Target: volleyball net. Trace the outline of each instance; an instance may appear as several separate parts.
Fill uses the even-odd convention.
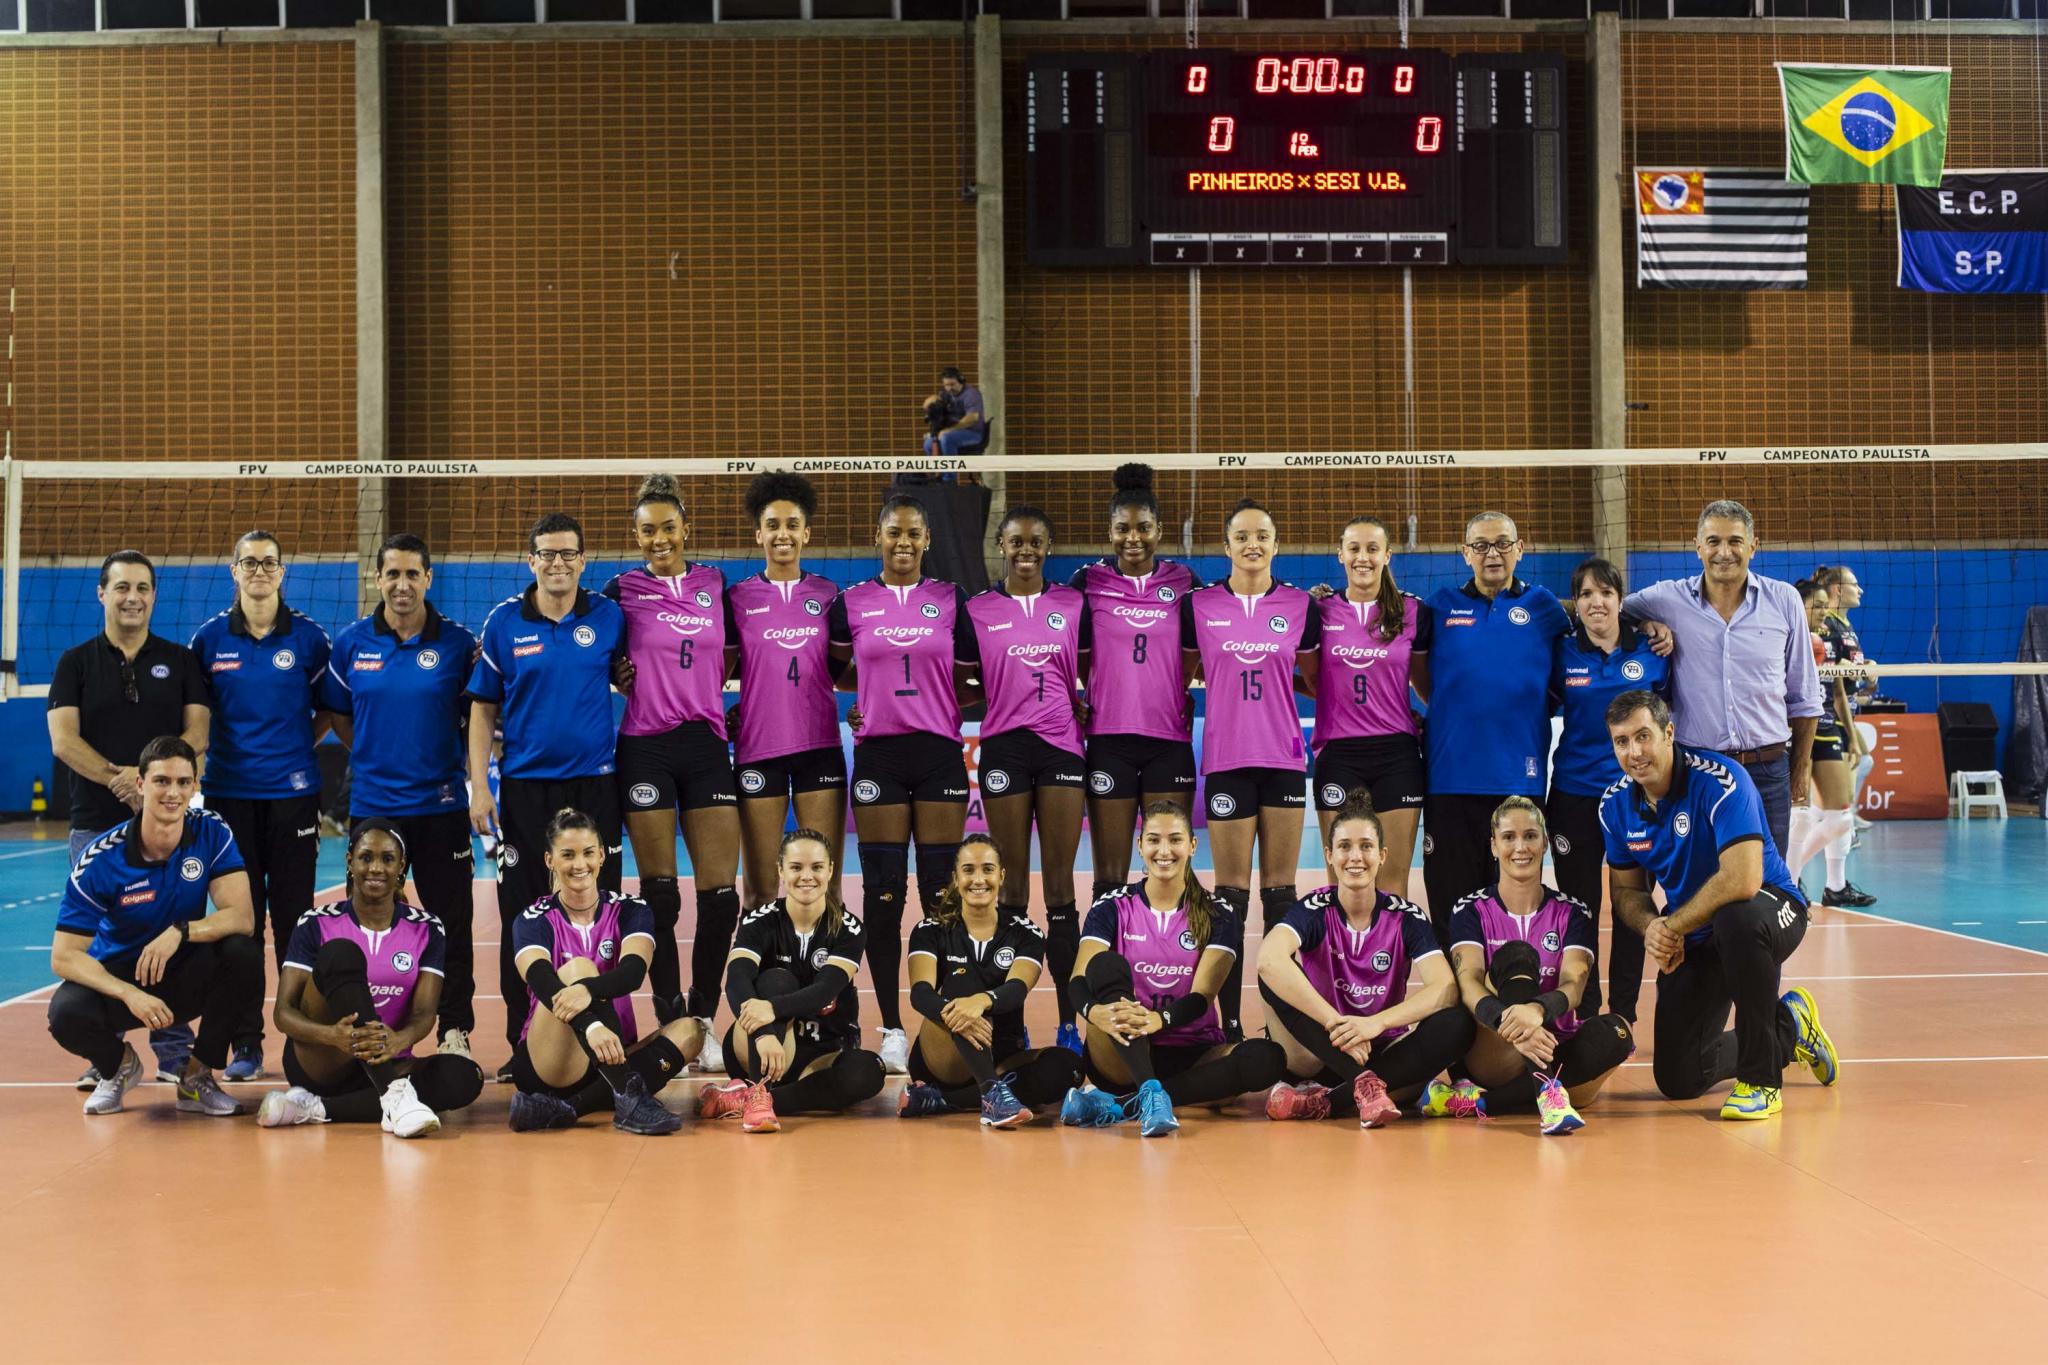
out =
[[[1206,578],[1224,574],[1223,521],[1241,497],[1269,507],[1282,537],[1276,574],[1297,584],[1342,583],[1335,550],[1344,522],[1368,513],[1389,527],[1399,584],[1422,595],[1470,576],[1457,550],[1471,514],[1490,509],[1513,517],[1525,545],[1519,575],[1567,597],[1574,565],[1597,550],[1623,567],[1631,584],[1699,573],[1693,531],[1703,505],[1728,497],[1756,516],[1759,572],[1798,581],[1826,564],[1853,570],[1863,597],[1851,616],[1866,654],[1883,667],[1878,690],[1922,711],[1950,701],[1980,701],[2009,718],[2015,677],[2048,672],[2023,646],[2028,607],[2048,604],[2048,442],[2034,445],[1683,450],[1166,454],[1150,456],[1164,527],[1160,552],[1192,559]],[[915,459],[762,455],[721,460],[276,461],[264,463],[8,460],[6,470],[5,611],[0,639],[9,696],[43,693],[60,652],[102,628],[96,571],[110,549],[139,548],[160,566],[154,630],[180,642],[232,600],[228,563],[236,538],[256,527],[273,533],[285,552],[287,602],[333,631],[374,606],[373,555],[386,535],[411,531],[432,547],[436,608],[475,629],[493,605],[527,586],[526,530],[544,512],[569,512],[585,526],[589,589],[636,562],[629,512],[641,476],[660,469],[678,475],[693,520],[688,554],[741,576],[760,567],[742,496],[753,475],[778,467],[807,473],[821,500],[806,566],[846,583],[872,575],[874,514],[894,482],[964,472],[983,478],[995,510],[980,541],[995,574],[993,536],[1003,507],[1030,504],[1049,514],[1057,542],[1049,579],[1105,551],[1115,456]],[[970,502],[945,484],[902,489],[950,506]]]

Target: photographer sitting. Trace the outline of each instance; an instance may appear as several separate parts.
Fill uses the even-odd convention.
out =
[[[930,456],[978,453],[986,444],[985,402],[979,389],[965,383],[960,369],[948,366],[940,371],[938,392],[924,400],[923,408],[929,432],[923,443],[923,454]]]

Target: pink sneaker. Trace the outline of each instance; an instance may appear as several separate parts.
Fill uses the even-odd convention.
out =
[[[1330,1112],[1329,1093],[1327,1087],[1312,1083],[1295,1086],[1282,1081],[1273,1087],[1267,1097],[1266,1112],[1269,1119],[1277,1121],[1304,1119],[1326,1119]]]
[[[1400,1117],[1400,1109],[1388,1096],[1384,1083],[1370,1069],[1362,1072],[1353,1082],[1353,1091],[1357,1104],[1360,1127],[1365,1128],[1377,1128]]]
[[[775,1113],[770,1093],[765,1083],[755,1083],[745,1093],[741,1113],[743,1133],[779,1132],[779,1121]]]
[[[701,1088],[698,1098],[698,1115],[701,1120],[716,1120],[741,1116],[746,1095],[751,1084],[743,1080],[735,1080],[724,1084],[706,1084]]]

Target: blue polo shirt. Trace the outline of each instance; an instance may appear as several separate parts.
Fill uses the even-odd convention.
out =
[[[1677,745],[1671,789],[1652,810],[1635,781],[1623,779],[1610,786],[1602,797],[1600,817],[1608,865],[1622,870],[1644,867],[1666,895],[1665,915],[1683,906],[1719,871],[1722,850],[1750,839],[1763,844],[1763,882],[1804,905],[1805,899],[1773,843],[1755,785],[1747,772],[1718,753]],[[1712,922],[1686,935],[1688,942],[1701,942],[1712,935]]]
[[[480,636],[481,651],[466,686],[470,698],[500,705],[500,729],[504,740],[503,776],[520,780],[560,780],[613,773],[617,731],[611,699],[610,671],[614,655],[624,649],[625,617],[617,603],[579,588],[572,611],[560,622],[549,621],[535,606],[536,589],[530,587],[523,594],[500,603],[487,618]]]
[[[1645,689],[1669,701],[1671,676],[1667,660],[1657,656],[1636,630],[1623,623],[1615,650],[1606,653],[1590,639],[1581,624],[1558,639],[1550,685],[1552,707],[1562,715],[1562,732],[1554,756],[1553,791],[1596,798],[1623,775],[1614,753],[1605,718],[1606,706],[1624,690]]]
[[[1540,798],[1545,794],[1550,737],[1549,687],[1554,643],[1569,627],[1569,618],[1550,590],[1515,579],[1489,602],[1473,582],[1437,591],[1425,603],[1434,615],[1434,637],[1430,653],[1431,687],[1425,729],[1429,793],[1498,796],[1521,794]]]
[[[344,628],[337,637],[319,690],[322,707],[352,717],[350,810],[353,817],[394,817],[468,810],[462,725],[467,709],[463,693],[475,651],[475,636],[428,605],[422,629],[410,639],[400,640],[381,607]]]
[[[209,810],[188,809],[179,846],[168,859],[151,863],[143,854],[138,828],[140,817],[106,831],[86,846],[72,871],[58,908],[57,931],[93,937],[88,952],[101,963],[134,956],[172,924],[205,917],[212,881],[244,868],[244,861],[226,822]]]
[[[329,662],[330,644],[326,631],[310,618],[283,605],[271,631],[261,639],[254,637],[238,604],[204,622],[188,645],[207,679],[213,701],[213,717],[202,787],[207,795],[245,799],[273,799],[318,793],[321,783],[314,754],[313,719],[318,706],[316,690]]]

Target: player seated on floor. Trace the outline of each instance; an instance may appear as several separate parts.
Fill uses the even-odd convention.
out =
[[[1041,974],[1047,948],[1045,936],[1025,914],[1004,911],[998,903],[1005,873],[996,844],[990,835],[967,834],[956,853],[952,883],[941,897],[937,915],[916,925],[909,938],[910,1000],[922,1021],[907,1064],[913,1081],[903,1092],[899,1112],[904,1118],[979,1110],[982,1124],[995,1129],[1019,1126],[1033,1119],[1032,1106],[1056,1103],[1083,1078],[1079,1055],[1063,1047],[1028,1049],[1023,1006]]]
[[[1284,1050],[1286,1075],[1267,1097],[1267,1115],[1274,1120],[1357,1116],[1361,1127],[1376,1128],[1400,1116],[1399,1105],[1422,1094],[1426,1085],[1470,1047],[1475,1025],[1457,1001],[1456,983],[1422,909],[1376,886],[1384,851],[1383,830],[1366,789],[1351,790],[1330,826],[1324,853],[1336,883],[1299,899],[1263,940],[1257,967],[1269,1036]],[[1413,999],[1407,994],[1411,969],[1422,977]]]
[[[1234,912],[1199,882],[1191,869],[1196,843],[1189,813],[1176,802],[1158,801],[1145,807],[1138,848],[1145,879],[1097,898],[1086,919],[1069,997],[1083,1021],[1086,1070],[1098,1089],[1070,1089],[1062,1108],[1062,1122],[1077,1126],[1106,1126],[1136,1115],[1143,1137],[1162,1136],[1178,1128],[1174,1104],[1215,1104],[1272,1086],[1285,1061],[1279,1045],[1263,1038],[1228,1044],[1215,1002],[1242,947],[1243,926]]]
[[[177,1080],[176,1110],[225,1118],[247,1111],[214,1080],[214,1069],[225,1068],[238,1015],[261,1008],[263,969],[248,875],[228,824],[209,811],[189,809],[197,780],[197,754],[182,738],[166,735],[144,745],[137,762],[140,808],[136,817],[95,837],[80,853],[60,902],[50,961],[61,983],[48,1004],[48,1030],[62,1048],[91,1062],[100,1078],[83,1109],[89,1116],[121,1112],[125,1094],[142,1080],[142,1062],[122,1034],[141,1027],[157,1030],[198,1018],[198,1039]]]
[[[472,1058],[451,1054],[415,1059],[411,1048],[435,1030],[445,970],[445,934],[437,918],[400,900],[409,859],[395,822],[373,816],[357,824],[349,837],[346,866],[350,899],[303,913],[288,940],[273,1013],[274,1023],[286,1039],[282,1066],[291,1088],[267,1093],[257,1113],[260,1126],[271,1128],[311,1123],[376,1123],[400,1138],[422,1137],[439,1129],[441,1114],[464,1108],[481,1094],[483,1074]]]
[[[581,1116],[611,1109],[614,1128],[643,1136],[676,1132],[683,1120],[655,1097],[700,1051],[705,1034],[701,1021],[684,1014],[642,1039],[630,994],[645,980],[656,945],[653,913],[643,900],[599,888],[606,847],[594,818],[566,807],[553,816],[545,832],[545,861],[555,887],[514,920],[514,964],[528,989],[527,1018],[510,1065],[517,1088],[508,1121],[515,1132],[572,1128]]]
[[[842,1111],[877,1095],[885,1082],[880,1056],[860,1048],[859,994],[853,981],[866,946],[864,925],[844,908],[834,893],[834,863],[829,843],[817,830],[797,829],[784,836],[776,859],[783,895],[743,917],[728,959],[726,993],[736,1019],[723,1044],[731,1082],[701,1089],[698,1114],[705,1119],[739,1117],[744,1132],[777,1132],[781,1116]]]
[[[1597,959],[1597,924],[1588,906],[1547,886],[1541,878],[1548,835],[1543,809],[1527,797],[1512,796],[1495,808],[1490,846],[1501,873],[1496,884],[1462,898],[1449,920],[1453,962],[1463,1002],[1478,1022],[1477,1036],[1464,1062],[1469,1078],[1452,1087],[1434,1086],[1425,1109],[1448,1117],[1494,1117],[1537,1110],[1543,1134],[1563,1135],[1585,1126],[1576,1109],[1589,1103],[1634,1049],[1628,1022],[1611,1012],[1582,1020],[1578,1013]]]
[[[1659,967],[1652,1074],[1660,1092],[1670,1099],[1691,1099],[1732,1076],[1737,1085],[1720,1110],[1724,1120],[1761,1120],[1780,1113],[1783,1066],[1797,1059],[1825,1086],[1837,1081],[1837,1057],[1811,994],[1800,988],[1780,995],[1781,965],[1800,944],[1808,924],[1808,904],[1775,848],[1756,786],[1745,769],[1717,753],[1678,746],[1668,704],[1648,691],[1627,691],[1611,701],[1605,718],[1624,777],[1604,793],[1600,811],[1614,912],[1644,935],[1646,956]],[[1653,883],[1666,893],[1662,909],[1652,899]]]

